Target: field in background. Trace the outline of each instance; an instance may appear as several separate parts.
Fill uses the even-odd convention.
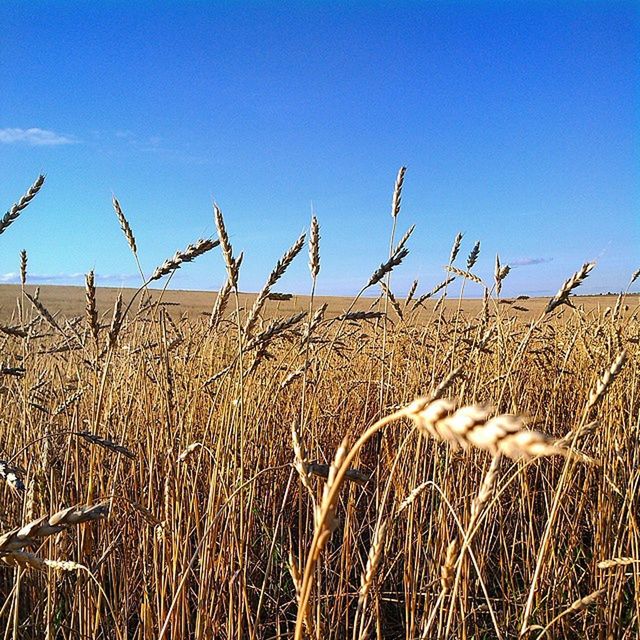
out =
[[[207,251],[217,251],[228,280],[219,294],[167,292],[161,305],[156,292],[140,291],[130,305],[113,290],[96,289],[89,273],[86,289],[29,286],[27,254],[21,257],[25,287],[2,288],[0,404],[0,637],[7,639],[246,639],[512,639],[590,638],[633,640],[640,632],[640,326],[637,294],[607,299],[573,296],[595,265],[587,263],[565,281],[552,299],[501,303],[497,294],[509,269],[499,263],[481,301],[448,299],[446,284],[436,285],[423,307],[393,296],[393,277],[405,258],[410,232],[395,244],[403,175],[401,169],[394,192],[390,254],[363,290],[380,298],[270,300],[279,279],[308,242],[301,236],[273,269],[259,295],[235,294],[242,257],[234,254],[220,209],[214,209],[219,241],[200,240],[158,266],[149,279],[155,284]],[[484,286],[473,272],[479,244],[463,260],[459,235],[449,256],[450,276]],[[308,241],[311,292],[321,269],[319,226],[313,218]],[[43,177],[0,219],[0,235],[15,220],[42,186]],[[137,249],[132,231],[116,199],[115,211],[136,261]]]
[[[192,319],[199,315],[210,316],[217,292],[203,291],[151,290],[151,295],[156,299],[165,302],[169,311],[180,314],[187,312]],[[83,315],[85,311],[85,289],[77,286],[60,286],[44,285],[39,287],[41,300],[52,313],[70,317]],[[291,300],[283,301],[271,300],[267,302],[264,313],[265,317],[292,314],[309,308],[309,296],[301,295],[293,295]],[[9,322],[18,309],[16,303],[20,293],[20,285],[0,285],[0,321]],[[107,315],[111,313],[118,294],[122,291],[124,301],[128,300],[135,290],[105,287],[97,289],[97,304],[99,312]],[[578,296],[575,302],[587,311],[601,310],[615,306],[616,296]],[[547,303],[548,298],[533,298],[517,302],[524,310],[507,309],[513,314],[524,319],[538,316]],[[327,317],[334,317],[344,312],[350,305],[352,298],[319,296],[315,299],[318,305],[326,303],[328,307],[326,313]],[[462,299],[461,310],[476,315],[482,307],[482,299]],[[239,293],[240,307],[247,308],[255,301],[256,294]],[[354,308],[356,310],[368,310],[376,298],[359,299]],[[421,317],[428,315],[435,305],[435,301],[425,301]],[[445,300],[445,307],[449,309],[458,309],[458,299]],[[37,285],[29,285],[28,291],[33,292]]]

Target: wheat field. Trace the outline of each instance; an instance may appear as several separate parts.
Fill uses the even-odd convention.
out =
[[[139,290],[123,297],[97,289],[89,272],[82,304],[59,304],[29,283],[28,254],[20,256],[22,284],[2,294],[13,299],[3,304],[0,453],[0,627],[2,638],[132,638],[339,639],[638,638],[640,622],[640,394],[637,357],[640,331],[638,294],[630,293],[640,273],[632,273],[616,299],[588,304],[574,295],[596,265],[587,263],[553,286],[559,293],[543,302],[500,298],[510,268],[496,260],[494,279],[487,283],[474,274],[480,244],[462,254],[463,237],[443,249],[444,280],[415,288],[404,298],[394,295],[393,278],[411,247],[411,231],[400,235],[403,168],[396,179],[389,220],[390,250],[355,300],[330,303],[314,295],[322,270],[321,220],[312,219],[307,236],[294,239],[257,295],[238,293],[242,259],[228,240],[233,217],[214,207],[218,238],[195,241],[157,267]],[[219,292],[187,309],[149,289],[209,250],[217,253],[227,282]],[[309,297],[283,300],[276,285],[293,260],[309,260]],[[15,221],[44,184],[42,176],[0,221],[0,235]],[[113,209],[139,267],[136,237],[118,200]],[[453,278],[482,300],[471,302],[448,295]]]

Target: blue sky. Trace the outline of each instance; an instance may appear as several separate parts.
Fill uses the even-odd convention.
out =
[[[0,205],[8,209],[41,171],[47,173],[47,185],[19,220],[0,239],[0,280],[11,281],[17,269],[19,249],[27,248],[32,282],[81,282],[80,274],[94,268],[101,284],[137,285],[136,268],[111,207],[111,194],[118,196],[133,228],[145,272],[197,238],[215,234],[211,202],[221,205],[236,251],[245,250],[241,289],[257,290],[280,255],[308,225],[312,204],[322,231],[319,293],[354,294],[388,253],[392,186],[399,166],[408,166],[398,232],[416,222],[410,255],[394,276],[394,288],[402,294],[416,276],[424,292],[441,280],[454,235],[464,231],[463,259],[477,239],[483,243],[476,273],[490,279],[497,251],[503,263],[518,264],[506,280],[503,293],[552,294],[585,260],[599,261],[583,292],[620,290],[640,263],[639,149],[640,11],[633,2],[405,2],[388,3],[42,2],[2,3],[0,53]],[[224,280],[224,265],[216,250],[176,273],[174,288],[217,289]],[[300,256],[278,288],[303,293],[310,289],[306,257]]]

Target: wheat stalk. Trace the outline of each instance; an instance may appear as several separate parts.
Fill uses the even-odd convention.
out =
[[[536,636],[536,640],[542,640],[547,635],[547,631],[557,622],[568,614],[582,610],[594,603],[602,597],[606,591],[605,589],[599,589],[584,597],[577,599],[567,608],[551,620],[542,630],[538,636]]]

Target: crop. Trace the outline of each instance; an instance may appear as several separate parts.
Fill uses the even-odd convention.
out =
[[[321,272],[321,218],[312,216],[308,235],[293,239],[256,296],[237,291],[243,255],[235,252],[221,207],[213,208],[218,238],[197,240],[144,276],[132,225],[116,197],[112,204],[142,279],[138,291],[123,291],[108,309],[92,272],[87,273],[83,316],[74,317],[49,307],[29,282],[27,252],[20,254],[22,282],[15,317],[0,328],[3,358],[0,373],[0,626],[4,638],[323,638],[636,638],[640,630],[640,393],[638,373],[638,294],[628,293],[640,270],[610,308],[588,307],[575,293],[596,265],[586,262],[546,301],[499,297],[510,268],[496,257],[493,283],[486,283],[475,271],[482,256],[480,243],[457,265],[465,238],[457,234],[441,282],[414,283],[405,298],[394,293],[393,278],[408,254],[413,226],[397,241],[405,168],[398,173],[392,199],[389,251],[352,302],[320,299],[315,292]],[[219,252],[220,288],[206,315],[188,314],[164,303],[162,291],[149,289],[206,252]],[[309,244],[310,296],[298,301],[274,289],[287,269]],[[0,234],[16,221],[45,184],[42,175],[2,219]],[[450,299],[449,288],[455,278],[482,297],[471,311],[461,297]]]

